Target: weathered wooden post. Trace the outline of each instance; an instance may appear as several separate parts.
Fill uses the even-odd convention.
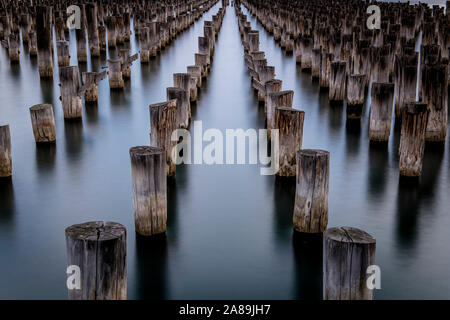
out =
[[[61,17],[57,17],[55,20],[55,25],[54,23],[55,29],[56,42],[57,41],[65,41],[64,24],[64,19]]]
[[[105,24],[107,28],[108,32],[108,46],[109,48],[113,48],[116,47],[117,42],[116,29],[116,21],[114,16],[109,16],[105,18]]]
[[[329,92],[329,101],[331,102],[342,103],[345,97],[345,91],[346,69],[346,62],[338,61],[331,63],[330,67]]]
[[[0,128],[0,178],[3,178],[12,176],[12,165],[11,142],[10,129],[9,125],[2,125]]]
[[[85,102],[89,103],[90,102],[97,102],[98,100],[98,83],[106,77],[107,72],[105,71],[104,71],[100,73],[94,72],[83,72],[82,75],[83,86],[86,86],[86,90],[84,95],[85,97]]]
[[[321,48],[317,48],[312,50],[311,63],[311,67],[312,79],[315,80],[319,79],[320,75],[321,63]]]
[[[426,141],[439,142],[445,143],[446,137],[448,117],[448,65],[440,64],[433,65],[425,65],[422,70],[422,100],[427,103],[428,109],[428,122],[426,130]]]
[[[365,85],[366,75],[352,74],[347,77],[347,119],[357,119],[361,118],[362,109],[364,102]]]
[[[195,56],[195,64],[196,66],[200,66],[202,69],[202,77],[205,78],[207,77],[208,73],[208,67],[209,59],[209,55],[196,53]]]
[[[137,233],[144,236],[150,236],[166,232],[167,210],[167,189],[166,156],[166,151],[162,148],[143,146],[130,148],[133,200],[135,227]]]
[[[286,91],[273,92],[267,95],[267,112],[266,116],[267,120],[267,126],[268,138],[271,139],[271,129],[275,129],[275,107],[283,107],[292,108],[293,99],[294,91],[290,90]]]
[[[188,66],[187,69],[187,74],[188,72],[191,76],[191,77],[196,79],[196,82],[197,88],[201,88],[202,84],[202,76],[201,71],[202,73],[202,68],[199,66],[194,65],[192,66]]]
[[[420,176],[422,168],[425,145],[425,137],[428,117],[427,104],[423,103],[412,102],[405,104],[403,112],[399,152],[399,165],[400,175],[404,176],[415,177]]]
[[[47,78],[53,76],[53,65],[51,45],[52,38],[51,34],[52,18],[52,7],[40,6],[36,6],[36,32],[37,38],[38,60],[38,64],[39,74],[41,78]]]
[[[70,44],[66,41],[58,41],[57,44],[58,65],[60,67],[69,66],[70,64],[69,45]]]
[[[92,57],[99,57],[100,55],[99,37],[98,32],[98,23],[97,19],[98,15],[97,4],[95,3],[87,3],[85,9],[86,7],[86,13],[87,27],[89,44],[90,52]]]
[[[129,61],[130,57],[130,53],[129,49],[119,49],[119,57],[121,61],[122,67],[122,74],[123,78],[129,79],[131,76],[131,70],[130,66],[123,66]]]
[[[62,105],[65,119],[82,118],[82,102],[81,98],[79,94],[79,88],[80,90],[78,75],[78,66],[71,66],[67,67],[60,67],[60,88]]]
[[[108,70],[109,68],[108,74],[109,84],[111,89],[122,89],[124,86],[124,81],[122,71],[122,63],[120,59],[108,59]]]
[[[188,109],[191,110],[190,103],[191,99],[190,94],[192,86],[191,79],[191,77],[189,73],[174,73],[173,76],[174,87],[177,87],[182,89],[188,92],[189,102],[189,104]],[[198,90],[197,89],[195,85],[195,90]],[[189,112],[189,118],[190,116],[190,110]],[[196,96],[196,91],[195,92],[195,98]]]
[[[81,10],[81,18],[80,29],[76,29],[75,32],[76,37],[77,55],[77,59],[79,63],[83,63],[87,62],[86,36],[86,24],[85,7],[84,3],[79,6]]]
[[[140,59],[141,63],[148,63],[150,60],[150,53],[149,38],[149,34],[150,30],[148,27],[140,28],[139,37],[140,55]]]
[[[167,98],[167,102],[173,99],[177,99],[177,128],[189,128],[189,121],[191,112],[189,106],[190,106],[189,97],[189,92],[181,88],[175,87],[170,87],[166,89]]]
[[[99,41],[100,51],[101,53],[105,53],[107,49],[107,42],[106,33],[106,29],[104,25],[99,25],[98,27]]]
[[[30,39],[29,44],[29,52],[30,56],[37,56],[38,52],[37,45],[37,36],[36,32],[32,31],[30,31],[29,35]]]
[[[369,126],[369,137],[370,141],[388,142],[391,129],[394,90],[394,83],[372,83],[371,96],[370,117]]]
[[[366,270],[369,266],[374,265],[375,259],[376,240],[369,234],[356,228],[350,227],[341,227],[337,228],[330,228],[325,231],[323,238],[323,300],[373,300],[373,290],[368,287],[366,283],[368,275]]]
[[[276,175],[287,177],[295,176],[296,172],[296,152],[301,149],[303,136],[303,127],[305,114],[304,111],[297,110],[290,107],[275,107],[275,129],[279,129],[279,169]]]
[[[65,229],[67,256],[67,264],[69,268],[73,267],[78,267],[80,272],[80,289],[69,289],[68,294],[69,300],[126,300],[127,294],[126,243],[126,230],[124,226],[118,223],[97,221],[73,225]]]
[[[211,62],[210,53],[210,42],[209,38],[205,37],[198,37],[198,49],[200,54],[206,55],[208,56],[207,63],[208,69],[209,67]]]
[[[31,107],[30,112],[32,127],[36,143],[51,143],[56,141],[56,132],[55,123],[52,105],[50,104],[39,104]]]
[[[329,167],[330,155],[328,151],[320,150],[304,149],[296,152],[296,189],[295,204],[293,218],[293,222],[295,231],[303,233],[322,233],[326,230],[328,222],[328,204],[329,182]]]
[[[269,94],[282,91],[282,80],[274,79],[266,82],[264,88],[265,86],[264,109],[266,115],[267,113],[267,106],[268,96]]]
[[[177,129],[177,100],[173,99],[166,102],[149,105],[151,125],[150,146],[162,148],[166,151],[167,173],[168,176],[174,176],[176,169],[176,159],[173,159],[172,154],[173,147],[177,146],[175,142],[171,140],[171,136],[174,130]]]
[[[11,33],[8,37],[8,50],[9,58],[11,63],[15,63],[20,61],[19,41],[19,35],[17,34]]]
[[[321,58],[321,62],[319,80],[319,86],[322,88],[329,88],[330,79],[330,75],[331,63],[333,59],[333,55],[328,53],[326,49],[322,49]]]

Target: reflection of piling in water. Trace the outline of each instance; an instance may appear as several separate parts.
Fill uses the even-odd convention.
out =
[[[10,129],[9,125],[2,125],[0,128],[0,178],[8,177],[12,176],[12,165],[11,142]]]
[[[80,288],[69,288],[68,293],[69,300],[126,300],[127,292],[126,243],[126,230],[124,226],[118,223],[112,222],[89,222],[70,226],[65,230],[67,253],[67,266],[78,266],[80,274],[76,271],[72,269],[73,275],[81,278]]]
[[[328,228],[323,236],[323,300],[373,300],[373,290],[368,287],[366,283],[368,266],[374,265],[375,257],[376,240],[369,234],[361,230],[350,227]]]
[[[130,149],[133,201],[135,224],[136,232],[141,235],[145,236],[149,236],[166,232],[167,212],[167,192],[166,151],[162,148],[141,146],[139,147],[134,147]]]
[[[421,172],[425,147],[425,136],[427,125],[428,114],[427,109],[427,105],[423,103],[410,103],[405,105],[403,112],[399,153],[400,158],[399,161],[399,166],[400,174],[404,176],[412,176],[410,177],[420,176]]]
[[[295,204],[293,218],[293,222],[295,231],[303,233],[321,233],[325,231],[328,223],[328,203],[329,181],[329,161],[330,155],[328,151],[305,149],[296,152],[296,166],[297,170],[296,177],[296,189]]]
[[[394,90],[394,83],[373,83],[371,93],[370,119],[369,122],[369,139],[372,141],[376,141],[385,142],[389,140],[390,132],[391,128],[392,114]]]
[[[174,176],[176,169],[175,160],[172,156],[172,151],[176,144],[176,141],[172,141],[171,137],[174,130],[177,129],[177,101],[174,99],[161,103],[153,104],[149,106],[151,123],[150,146],[162,148],[166,151],[167,173],[168,176]]]
[[[279,168],[277,175],[286,177],[295,176],[296,168],[296,152],[302,148],[303,132],[303,128],[305,112],[288,107],[275,107],[275,129],[279,129]]]
[[[54,116],[53,112],[53,108],[51,104],[40,104],[31,107],[30,112],[32,127],[36,143],[48,143],[56,141],[56,132]]]

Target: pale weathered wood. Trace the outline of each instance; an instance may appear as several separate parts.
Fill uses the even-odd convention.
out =
[[[267,112],[266,116],[267,122],[268,138],[271,139],[271,129],[275,129],[275,107],[285,107],[292,108],[293,99],[294,91],[290,90],[285,91],[273,92],[267,95]]]
[[[166,232],[167,212],[167,184],[166,161],[166,153],[163,148],[143,146],[130,148],[131,168],[133,200],[136,233],[145,236],[149,236]]]
[[[120,59],[108,59],[108,70],[109,68],[108,75],[110,89],[122,89],[124,86],[124,81],[122,71],[122,63]]]
[[[414,102],[405,104],[403,112],[401,132],[399,151],[399,165],[400,175],[404,176],[415,177],[420,176],[422,169],[423,159],[425,147],[425,137],[428,117],[427,104],[423,103],[416,103]]]
[[[12,174],[12,165],[11,142],[10,129],[9,125],[2,125],[0,128],[0,178],[6,177],[10,177]]]
[[[36,143],[51,143],[56,141],[56,132],[54,116],[53,112],[53,108],[51,104],[38,104],[30,107],[30,113],[33,131]]]
[[[287,177],[295,176],[296,172],[296,152],[300,150],[302,146],[303,134],[303,128],[305,112],[289,107],[275,107],[275,129],[279,129],[279,169],[276,175]]]
[[[348,227],[328,228],[323,236],[323,300],[373,300],[373,290],[368,288],[366,283],[368,275],[367,268],[375,263],[375,258],[376,240],[369,234],[356,228]]]
[[[119,223],[96,221],[73,225],[65,229],[67,257],[67,266],[76,266],[80,268],[81,289],[68,289],[68,295],[69,300],[126,300],[127,292],[126,243],[126,230],[124,226]]]
[[[361,118],[362,113],[362,109],[364,101],[365,85],[366,75],[352,74],[347,77],[347,89],[346,87],[347,95],[347,119],[357,119]]]
[[[70,64],[69,46],[69,42],[65,41],[58,41],[57,44],[58,65],[60,67],[69,66]]]
[[[176,159],[173,159],[172,154],[172,150],[176,145],[176,141],[171,141],[171,136],[174,130],[177,129],[177,100],[173,99],[166,102],[149,105],[151,127],[150,142],[150,146],[164,148],[166,152],[167,172],[167,176],[174,176],[176,169]]]
[[[189,92],[181,88],[174,87],[170,87],[166,89],[167,101],[174,99],[178,100],[177,101],[177,128],[189,128],[190,111],[189,106],[190,106],[189,97]]]
[[[346,62],[337,61],[331,63],[330,68],[329,91],[329,98],[330,102],[342,103],[345,97],[346,67]]]
[[[47,6],[37,6],[36,10],[36,26],[37,42],[38,60],[38,64],[39,74],[41,78],[47,78],[53,76],[53,63],[51,45],[52,38],[51,34],[52,18],[52,8]]]
[[[296,152],[296,191],[293,221],[295,231],[305,233],[323,233],[326,229],[328,222],[328,204],[329,182],[329,166],[330,156],[329,152],[322,150],[303,149]]]
[[[371,91],[371,104],[370,109],[369,132],[369,139],[372,141],[387,142],[389,139],[391,129],[392,113],[393,107],[394,87],[394,83],[373,83]]]
[[[60,84],[61,100],[65,119],[82,118],[82,101],[79,95],[79,88],[80,90],[78,75],[78,66],[70,66],[68,67],[60,67]]]

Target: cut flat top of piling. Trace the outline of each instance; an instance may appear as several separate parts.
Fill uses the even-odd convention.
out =
[[[422,113],[427,111],[427,104],[422,102],[411,102],[406,104],[404,108],[404,112],[410,114],[415,114]]]
[[[161,153],[165,152],[163,148],[146,146],[135,146],[137,147],[132,147],[130,150],[130,154],[132,154],[138,156],[152,155],[155,154]]]
[[[325,231],[324,237],[340,242],[350,243],[354,243],[367,244],[376,243],[376,239],[366,232],[362,230],[356,228],[350,227],[333,227],[335,228],[330,228]]]
[[[52,105],[50,104],[39,104],[35,105],[31,107],[30,108],[31,111],[44,110],[42,109],[52,108]]]
[[[329,152],[325,150],[315,149],[302,149],[296,152],[299,154],[309,156],[316,156],[329,155]]]
[[[153,104],[149,105],[149,108],[156,108],[161,107],[168,106],[172,104],[175,104],[176,105],[177,100],[175,99],[170,99],[170,100],[163,102]]]
[[[89,241],[105,241],[119,238],[126,234],[126,228],[121,224],[114,222],[93,221],[80,224],[77,224],[67,227],[65,231],[66,236],[70,237],[72,239],[84,240]]]
[[[276,107],[276,109],[286,111],[297,112],[301,113],[305,113],[304,111],[297,109],[296,109],[289,107]]]

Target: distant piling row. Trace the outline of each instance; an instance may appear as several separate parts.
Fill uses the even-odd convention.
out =
[[[325,0],[319,4],[314,1],[290,2],[276,1],[244,0],[242,2],[263,27],[286,52],[292,52],[290,43],[295,42],[296,60],[302,71],[311,71],[313,81],[318,79],[320,87],[329,90],[330,105],[347,103],[347,120],[361,119],[366,98],[366,89],[370,86],[371,96],[369,134],[370,141],[387,143],[391,132],[392,112],[398,122],[402,122],[406,106],[416,102],[426,104],[428,114],[424,140],[431,142],[445,143],[448,117],[449,60],[450,44],[450,20],[442,7],[436,6],[430,7],[424,3],[416,5],[394,2],[376,4],[381,9],[381,19],[379,27],[368,29],[367,22],[369,15],[365,12],[369,4],[358,0]],[[400,170],[401,175],[421,176],[411,163],[409,170]],[[421,149],[421,138],[413,142],[417,149]],[[416,50],[422,32],[422,42],[419,48],[420,54]]]
[[[372,300],[374,291],[366,285],[367,268],[375,263],[375,239],[364,231],[350,227],[333,228],[327,229],[328,221],[328,200],[330,171],[330,153],[324,150],[302,149],[304,112],[292,108],[294,91],[282,91],[282,80],[276,80],[274,67],[269,67],[263,51],[259,47],[259,31],[252,30],[246,15],[242,13],[240,1],[234,0],[243,44],[245,61],[252,79],[252,86],[258,93],[258,99],[264,101],[267,125],[267,129],[279,129],[279,176],[296,176],[295,202],[293,216],[294,231],[302,235],[315,234],[323,235],[323,279],[324,285],[323,298],[327,300]],[[302,49],[302,56],[297,59],[303,70],[311,70],[314,79],[321,79],[321,84],[329,88],[330,102],[343,102],[346,98],[351,108],[348,113],[351,117],[360,118],[367,78],[365,74],[355,73],[347,77],[347,62],[333,59],[333,54],[313,47],[314,37],[306,36],[301,38],[297,47]],[[292,51],[293,41],[283,28],[272,26],[269,30],[273,33],[276,41],[280,41],[282,47],[288,51]],[[384,109],[374,122],[385,116],[383,112],[386,106],[382,105]],[[385,128],[379,126],[379,136],[383,135]],[[264,6],[262,2],[258,2],[258,7],[252,7],[256,13],[256,9]],[[273,132],[268,138],[274,142]],[[265,11],[267,15],[263,19],[270,17],[269,12]],[[322,69],[322,60],[326,68]],[[391,110],[393,101],[391,96]]]

